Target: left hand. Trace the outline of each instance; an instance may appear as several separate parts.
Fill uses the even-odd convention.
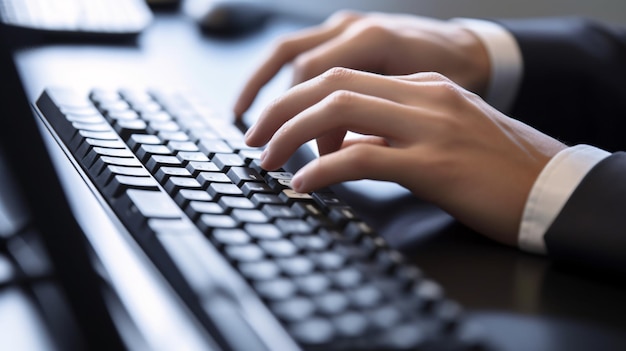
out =
[[[478,96],[462,88],[443,76],[435,73],[421,73],[405,76],[390,77],[341,68],[334,69],[292,88],[268,106],[247,134],[247,143],[255,147],[269,143],[263,156],[262,167],[273,170],[284,164],[301,144],[317,138],[321,156],[298,171],[292,182],[295,191],[308,192],[339,182],[367,178],[397,182],[412,191],[416,196],[434,203],[470,227],[498,241],[515,245],[523,208],[533,183],[550,158],[566,146],[554,139],[492,108]],[[343,141],[347,130],[364,135],[362,139]]]
[[[235,114],[239,119],[252,103],[260,89],[287,63],[293,63],[293,85],[298,84],[321,74],[332,67],[343,67],[388,75],[401,75],[425,71],[435,71],[443,74],[465,88],[479,94],[484,93],[490,78],[491,65],[485,46],[478,37],[458,23],[411,15],[376,13],[361,13],[341,11],[335,14],[322,24],[280,37],[272,47],[268,55],[251,75],[238,98],[234,108]]]

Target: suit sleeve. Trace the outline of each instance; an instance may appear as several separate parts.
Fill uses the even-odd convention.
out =
[[[583,179],[548,230],[544,237],[549,255],[557,260],[584,265],[591,265],[618,271],[626,274],[626,152],[617,152],[597,164]]]
[[[623,136],[623,132],[626,128],[626,29],[608,26],[586,19],[576,18],[546,19],[503,20],[498,22],[513,34],[519,45],[522,55],[524,65],[523,76],[519,92],[510,115],[568,144],[588,144],[600,147],[611,151],[626,150],[626,140]]]

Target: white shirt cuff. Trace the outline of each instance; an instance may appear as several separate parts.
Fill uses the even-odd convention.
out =
[[[493,22],[483,20],[462,18],[458,18],[453,21],[460,23],[467,29],[473,32],[484,44],[489,56],[491,63],[491,79],[486,93],[484,97],[485,101],[499,110],[506,113],[510,110],[516,97],[523,74],[523,61],[520,49],[513,35],[501,26]]]
[[[523,213],[518,239],[518,244],[521,249],[529,252],[545,254],[547,252],[544,237],[546,232],[556,218],[571,195],[589,171],[598,163],[610,155],[609,152],[587,145],[578,145],[563,150],[552,158],[539,175],[532,188]]]

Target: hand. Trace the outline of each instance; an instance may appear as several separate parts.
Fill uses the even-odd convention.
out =
[[[282,165],[301,144],[313,139],[318,139],[321,157],[309,163],[295,174],[292,184],[296,191],[307,192],[338,182],[368,178],[396,182],[412,191],[416,196],[434,203],[470,227],[499,241],[514,245],[525,202],[535,180],[550,158],[566,146],[516,120],[509,118],[487,104],[479,97],[437,73],[421,73],[405,76],[391,77],[339,68],[335,68],[313,79],[292,88],[268,106],[246,136],[246,142],[254,147],[269,143],[262,157],[262,167],[271,170]],[[346,130],[362,134],[363,138],[344,141]]]
[[[235,115],[239,117],[248,109],[261,88],[287,63],[293,62],[293,85],[298,84],[314,77],[333,67],[344,67],[388,75],[402,75],[426,71],[435,71],[443,74],[467,89],[479,94],[483,94],[489,81],[490,63],[486,50],[478,38],[457,23],[407,15],[373,14],[361,14],[341,11],[319,26],[289,35],[278,41],[265,59],[247,82],[234,107]]]

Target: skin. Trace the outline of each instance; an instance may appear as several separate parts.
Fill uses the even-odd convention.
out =
[[[434,203],[468,226],[498,241],[512,245],[516,244],[519,225],[528,194],[538,175],[552,157],[566,146],[554,139],[496,110],[480,98],[488,81],[489,61],[484,48],[478,39],[453,23],[408,16],[343,14],[334,16],[322,25],[281,39],[245,86],[235,107],[236,114],[241,115],[250,105],[261,87],[286,63],[294,62],[294,86],[269,105],[246,135],[246,142],[252,146],[267,145],[262,157],[262,167],[272,170],[283,165],[299,146],[313,139],[317,140],[321,156],[298,171],[291,183],[296,191],[308,192],[342,181],[365,179],[393,181],[405,187],[418,197]],[[356,139],[344,140],[347,130],[363,136]]]

